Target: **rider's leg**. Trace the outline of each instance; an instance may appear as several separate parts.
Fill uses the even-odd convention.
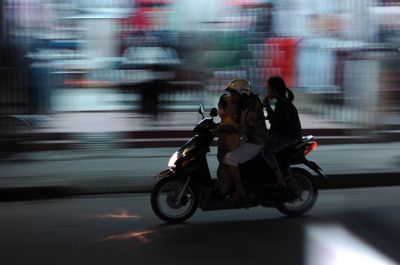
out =
[[[232,195],[232,199],[237,199],[244,194],[245,194],[245,189],[244,189],[242,184],[240,172],[238,167],[237,166],[233,166],[229,165],[227,167],[232,178],[235,188],[235,190],[233,194]]]
[[[262,146],[248,143],[242,144],[237,148],[227,153],[224,158],[223,162],[227,167],[230,175],[231,175],[235,190],[233,195],[233,199],[240,197],[245,191],[245,190],[242,184],[242,181],[239,169],[239,164],[243,163],[255,157],[259,153]]]
[[[218,181],[218,185],[217,189],[220,194],[224,195],[228,194],[231,190],[232,186],[232,179],[227,166],[222,163],[220,163],[217,171]]]

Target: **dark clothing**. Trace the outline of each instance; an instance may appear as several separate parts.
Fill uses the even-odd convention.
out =
[[[286,137],[268,136],[266,140],[266,142],[261,150],[261,153],[263,157],[273,171],[279,170],[279,164],[276,159],[275,154],[284,149],[295,144],[296,140],[295,139],[290,137]]]
[[[275,105],[275,110],[273,111],[268,102],[263,102],[268,114],[267,118],[270,122],[271,126],[269,131],[269,135],[266,140],[266,142],[261,152],[265,160],[276,175],[280,172],[279,165],[276,159],[275,154],[287,147],[292,145],[302,137],[301,130],[301,125],[297,110],[296,108],[289,99],[285,97],[277,101]]]
[[[285,98],[278,100],[275,106],[276,106],[274,111],[270,108],[268,104],[265,103],[268,114],[267,118],[270,122],[271,126],[269,131],[269,135],[274,135],[279,137],[299,139],[301,138],[301,126],[299,116],[296,108],[289,99]]]
[[[267,132],[267,128],[265,123],[265,119],[263,109],[263,105],[260,99],[256,95],[252,94],[249,96],[243,97],[237,109],[238,111],[237,117],[241,128],[240,128],[247,139],[247,143],[251,143],[255,144],[260,145],[264,143]]]

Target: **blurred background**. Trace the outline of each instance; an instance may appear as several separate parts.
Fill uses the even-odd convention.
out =
[[[58,140],[56,147],[61,148],[72,138],[86,141],[95,138],[104,143],[104,139],[126,137],[120,133],[145,129],[151,130],[191,128],[199,119],[196,113],[199,104],[204,103],[207,109],[216,106],[217,100],[227,83],[234,78],[246,78],[252,81],[254,92],[264,97],[266,80],[273,75],[282,75],[297,97],[296,104],[302,116],[303,127],[353,128],[349,134],[367,137],[382,135],[389,138],[396,134],[400,120],[399,114],[400,2],[383,0],[202,0],[75,0],[71,1],[33,0],[0,0],[0,133],[3,150],[50,148],[43,145],[51,140]],[[42,141],[42,147],[29,145],[32,140]]]
[[[400,180],[400,0],[48,0],[0,0],[0,202],[18,200],[22,203],[0,203],[2,236],[0,258],[7,264],[54,264],[54,259],[61,264],[88,264],[125,264],[127,259],[136,264],[188,264],[246,264],[251,257],[252,263],[290,264],[348,264],[356,260],[350,256],[335,263],[336,253],[359,254],[361,248],[353,248],[346,229],[313,227],[314,223],[343,224],[398,262],[373,263],[368,252],[362,264],[400,264],[399,245],[399,188]],[[148,195],[134,193],[152,191],[155,175],[166,168],[169,157],[191,136],[191,131],[201,118],[197,111],[201,103],[208,111],[215,106],[228,82],[236,77],[251,80],[253,92],[264,98],[266,81],[274,75],[281,75],[297,97],[294,102],[299,111],[304,135],[313,134],[321,146],[308,156],[319,165],[332,180],[320,183],[323,190],[314,211],[303,218],[286,219],[276,212],[256,209],[250,214],[237,211],[199,214],[193,222],[178,226],[163,226],[151,211]],[[217,167],[216,148],[212,147],[208,160],[211,173],[215,177]],[[106,212],[116,220],[98,222],[89,216],[105,216]],[[69,200],[27,201],[33,199],[65,197]],[[124,239],[110,245],[99,239],[107,235],[107,239]],[[67,195],[97,195],[70,199]],[[372,189],[342,189],[342,188],[376,187]],[[193,258],[195,249],[203,258]],[[149,233],[150,241],[142,236]],[[234,253],[228,260],[226,253]],[[142,241],[126,239],[136,237]]]

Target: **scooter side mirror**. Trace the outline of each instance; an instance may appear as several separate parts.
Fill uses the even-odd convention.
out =
[[[216,108],[215,107],[211,109],[210,114],[211,117],[215,117],[218,116],[218,112]]]
[[[204,119],[205,108],[204,110],[204,106],[205,105],[201,104],[198,111],[199,113],[200,114],[201,114]]]
[[[204,114],[205,112],[204,106],[202,103],[199,107],[198,113],[199,112],[200,114]]]

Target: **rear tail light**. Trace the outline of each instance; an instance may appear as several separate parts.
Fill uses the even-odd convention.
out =
[[[316,141],[314,141],[309,144],[311,145],[306,146],[306,148],[304,150],[304,155],[307,155],[308,154],[317,148],[318,145]]]

